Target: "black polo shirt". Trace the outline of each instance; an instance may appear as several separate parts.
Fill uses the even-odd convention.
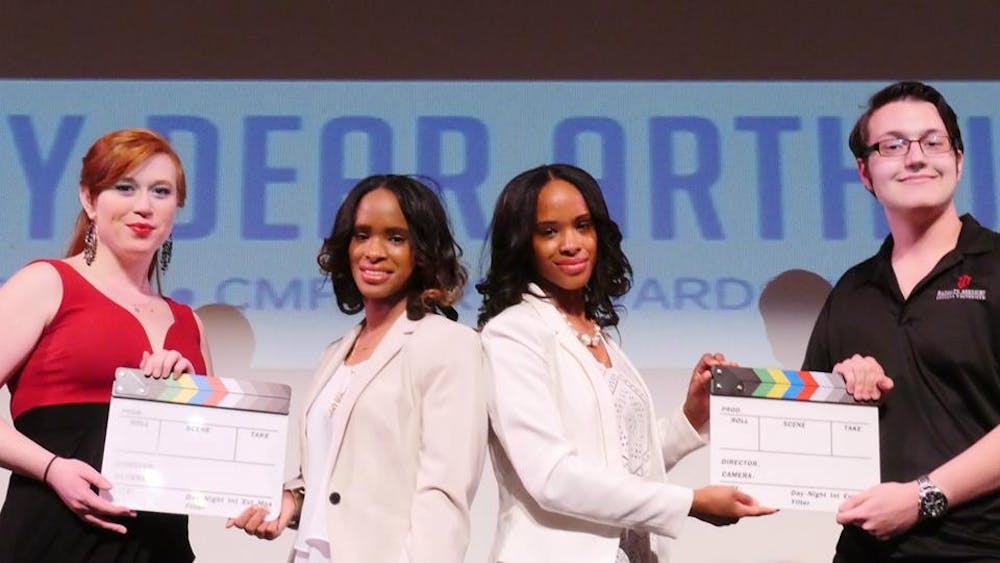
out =
[[[879,409],[882,482],[906,482],[928,473],[965,450],[1000,423],[1000,235],[979,225],[970,215],[964,215],[957,247],[945,255],[929,274],[916,285],[908,299],[903,298],[891,265],[892,237],[887,238],[876,255],[850,269],[836,284],[819,316],[809,342],[803,369],[830,372],[835,364],[856,354],[874,357],[896,384]],[[954,508],[940,521],[919,522],[910,532],[887,542],[879,542],[858,527],[846,526],[838,544],[838,553],[874,560],[887,557],[915,556],[948,559],[1000,556],[1000,493],[991,494]]]

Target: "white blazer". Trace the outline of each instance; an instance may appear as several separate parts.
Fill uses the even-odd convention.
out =
[[[470,535],[469,508],[482,473],[486,447],[487,419],[482,377],[483,367],[480,341],[474,330],[431,313],[416,322],[403,315],[393,324],[366,365],[363,378],[351,383],[341,405],[352,410],[335,423],[334,436],[341,436],[340,447],[326,490],[304,492],[323,495],[333,563],[462,563]],[[311,407],[320,391],[345,358],[360,330],[357,326],[348,334],[328,347],[322,358],[308,396],[306,410]],[[301,468],[309,468],[308,456],[329,453],[308,451],[304,411],[300,417]],[[305,474],[285,484],[288,490],[305,486]]]
[[[650,532],[659,563],[667,560],[667,540],[659,536],[677,537],[687,518],[694,497],[691,489],[666,483],[666,471],[683,456],[706,443],[677,408],[672,417],[658,421],[651,415],[650,435],[663,463],[654,465],[653,481],[632,475],[623,467],[613,398],[589,351],[581,344],[552,303],[525,293],[522,302],[503,311],[487,323],[481,336],[489,370],[490,451],[500,491],[499,517],[491,561],[506,563],[552,562],[614,563],[621,533],[625,528]],[[543,293],[534,284],[529,291]],[[609,340],[607,346],[618,346]]]

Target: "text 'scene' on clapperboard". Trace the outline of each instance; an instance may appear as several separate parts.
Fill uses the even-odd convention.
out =
[[[878,483],[880,478],[878,409],[876,404],[858,402],[847,392],[843,377],[838,374],[774,369],[714,366],[711,387],[711,416],[710,479],[713,484],[733,485],[755,497],[761,504],[778,508],[835,512],[840,504],[849,497]]]
[[[135,369],[119,368],[115,374],[103,460],[102,473],[114,485],[109,493],[101,493],[112,502],[136,510],[183,514],[233,517],[252,505],[265,505],[273,515],[280,511],[291,391],[289,385],[185,374],[178,378],[151,379]]]

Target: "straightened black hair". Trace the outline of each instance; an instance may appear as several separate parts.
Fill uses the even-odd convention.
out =
[[[612,299],[622,296],[631,288],[632,268],[621,247],[622,235],[618,225],[611,219],[601,190],[596,180],[584,170],[568,164],[549,164],[517,174],[503,189],[496,204],[488,235],[490,263],[486,276],[475,287],[484,298],[477,317],[480,328],[505,309],[520,302],[530,283],[539,281],[534,264],[533,236],[537,214],[538,196],[544,186],[552,180],[561,179],[575,186],[584,198],[596,230],[598,247],[596,265],[592,276],[584,290],[585,315],[603,327],[616,326],[620,318]]]

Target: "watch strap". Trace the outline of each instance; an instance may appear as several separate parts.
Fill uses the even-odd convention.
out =
[[[294,507],[293,513],[286,526],[291,529],[298,529],[304,500],[304,488],[300,487],[301,488],[291,489],[289,491],[292,495]]]

